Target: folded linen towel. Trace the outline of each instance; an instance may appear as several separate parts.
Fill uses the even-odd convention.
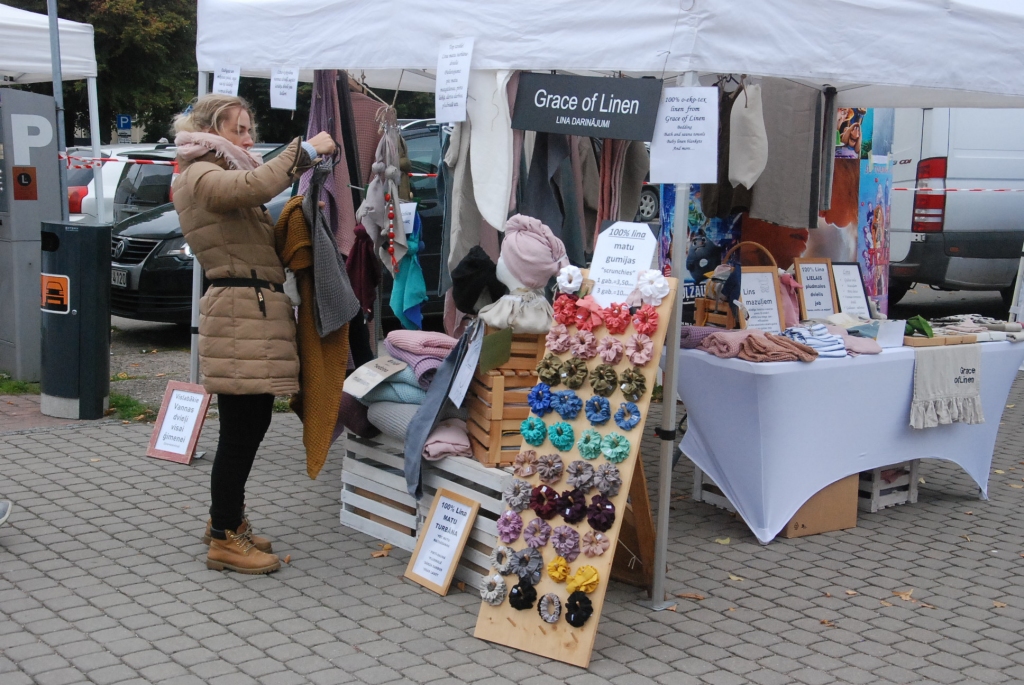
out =
[[[843,358],[847,353],[845,343],[841,336],[832,334],[823,324],[817,323],[806,328],[800,327],[792,327],[783,332],[783,336],[812,348],[817,351],[819,356],[824,357]]]
[[[708,326],[682,326],[681,330],[680,349],[695,349],[700,347],[704,339],[714,333],[723,331],[722,329]]]
[[[429,331],[397,330],[388,334],[386,339],[395,348],[412,354],[445,358],[458,341],[456,339],[441,333]]]
[[[739,358],[747,361],[758,362],[795,361],[810,362],[818,357],[817,351],[810,347],[780,335],[759,332],[749,336],[741,343]]]
[[[850,334],[848,331],[838,326],[827,326],[829,332],[842,338],[847,352],[851,356],[857,356],[861,354],[877,354],[881,353],[882,347],[872,338],[862,337]]]
[[[423,450],[423,458],[434,462],[447,456],[472,457],[471,446],[467,431],[466,421],[455,418],[440,421],[429,436]]]
[[[367,392],[359,401],[366,406],[383,401],[417,405],[422,404],[427,392],[420,386],[412,367],[406,367],[401,371]]]
[[[915,348],[914,391],[910,415],[910,426],[919,429],[957,422],[972,424],[984,423],[980,391],[980,350],[977,344],[956,345]]]
[[[410,423],[420,407],[415,405],[387,402],[378,402],[371,405],[366,412],[369,422],[383,433],[393,438],[405,441]],[[441,419],[458,418],[465,420],[468,418],[468,411],[454,407],[451,403],[445,403],[440,415]]]
[[[746,329],[742,330],[724,330],[713,333],[704,338],[699,348],[721,358],[735,358],[739,356],[740,348],[743,341],[754,333],[754,329]]]

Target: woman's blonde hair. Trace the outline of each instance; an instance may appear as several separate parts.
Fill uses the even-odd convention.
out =
[[[251,107],[247,101],[237,96],[211,93],[202,96],[194,100],[191,104],[191,111],[176,116],[174,120],[174,133],[185,132],[211,132],[221,135],[221,130],[228,113],[233,109],[240,108],[249,113],[251,120],[253,117]],[[255,125],[251,124],[250,135],[255,139]]]

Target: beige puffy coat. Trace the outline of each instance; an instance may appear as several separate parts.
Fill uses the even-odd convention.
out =
[[[274,159],[252,171],[230,170],[226,161],[212,152],[191,162],[179,159],[180,174],[173,183],[173,199],[186,240],[209,280],[252,277],[283,285],[286,274],[275,249],[274,224],[262,206],[291,185],[311,162],[296,139]],[[199,352],[204,385],[209,393],[290,395],[298,392],[299,363],[292,306],[286,294],[262,289],[266,313],[261,312],[256,292],[252,287],[210,287],[200,301]]]

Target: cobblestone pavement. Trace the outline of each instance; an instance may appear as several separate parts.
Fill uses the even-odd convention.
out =
[[[292,563],[269,577],[251,577],[208,571],[199,537],[206,518],[209,459],[185,466],[142,457],[151,427],[108,421],[18,432],[0,427],[0,495],[15,500],[14,514],[0,532],[0,683],[50,685],[144,683],[232,685],[238,683],[457,683],[709,683],[1024,683],[1024,488],[1024,463],[1021,449],[1024,379],[1017,379],[995,453],[990,502],[979,501],[968,477],[953,466],[927,462],[918,504],[860,516],[857,529],[762,545],[730,513],[686,499],[692,471],[683,459],[675,473],[668,590],[705,595],[702,601],[680,599],[676,611],[650,612],[638,604],[644,593],[626,585],[611,584],[591,666],[587,671],[473,639],[479,597],[456,589],[445,599],[402,578],[409,554],[396,550],[389,557],[371,558],[376,541],[339,525],[340,450],[337,446],[318,481],[307,480],[296,417],[276,414],[250,481],[249,510],[255,524]],[[200,448],[212,448],[217,428],[214,420],[207,427]],[[657,449],[648,429],[647,455]],[[912,591],[907,602],[893,593]]]

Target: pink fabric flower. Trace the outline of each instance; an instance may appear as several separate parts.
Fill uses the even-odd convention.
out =
[[[622,343],[618,339],[611,336],[606,336],[597,344],[597,353],[605,364],[616,365],[622,358],[624,349]]]
[[[569,337],[569,349],[575,357],[586,360],[593,358],[597,352],[597,344],[595,336],[588,330],[581,330]]]
[[[654,334],[657,331],[659,318],[658,312],[650,304],[643,304],[640,308],[633,316],[632,321],[634,327],[638,332],[649,336]]]
[[[553,308],[555,321],[566,326],[573,325],[576,323],[577,301],[576,295],[561,294],[554,299]]]
[[[636,366],[644,366],[651,360],[653,353],[653,342],[649,336],[642,333],[633,333],[625,346],[625,353],[630,362]]]
[[[599,556],[609,549],[610,545],[610,541],[608,537],[602,533],[589,530],[581,536],[580,544],[581,550],[586,557],[594,557]]]
[[[569,349],[571,337],[565,325],[561,323],[554,323],[546,337],[546,346],[548,350],[556,354],[561,354]]]
[[[591,295],[587,295],[576,302],[575,324],[580,330],[591,331],[597,326],[602,325],[604,320],[603,315],[604,310],[593,298]]]
[[[511,510],[507,510],[500,515],[496,523],[500,538],[504,543],[509,544],[517,540],[521,533],[523,525],[522,519],[519,514]]]
[[[630,314],[628,305],[624,303],[613,303],[604,310],[604,316],[605,324],[611,334],[619,334],[624,333],[629,324],[630,318]]]

